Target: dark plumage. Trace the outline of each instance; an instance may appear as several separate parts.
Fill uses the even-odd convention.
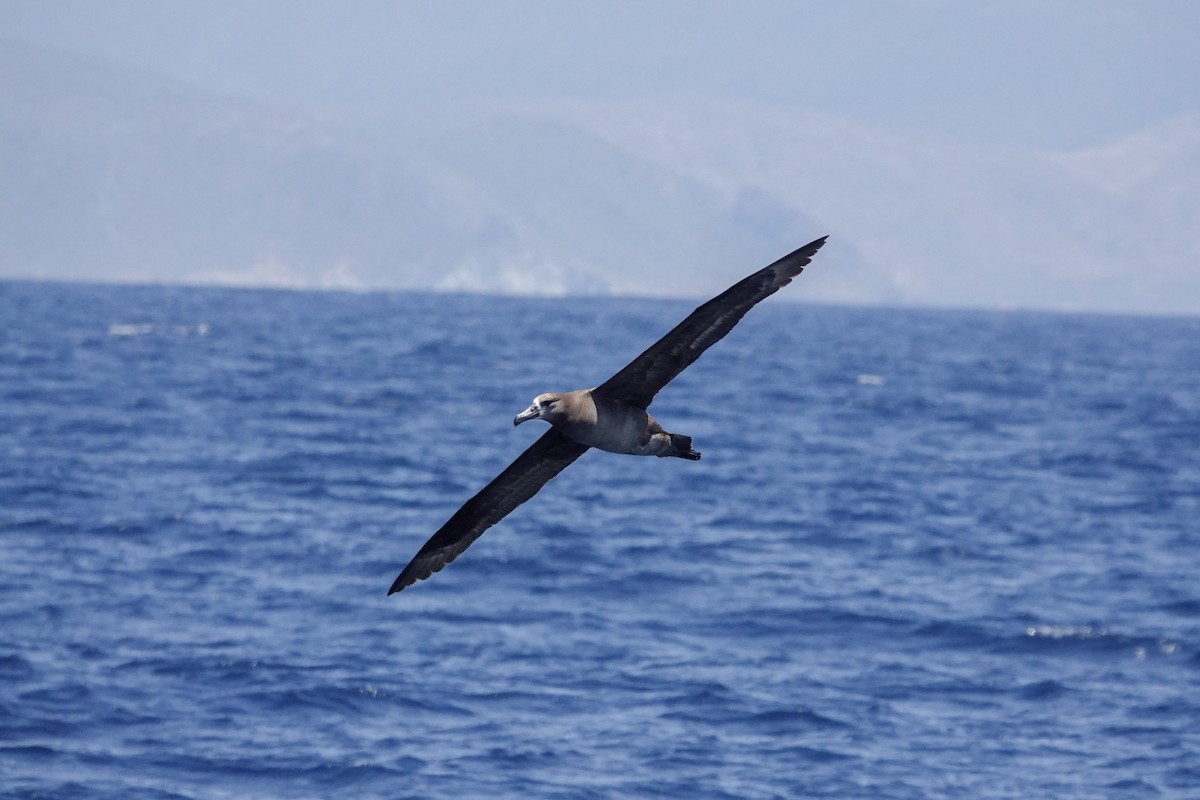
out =
[[[539,417],[553,426],[495,479],[469,500],[430,538],[392,584],[389,595],[431,575],[455,559],[486,530],[535,494],[539,489],[591,447],[624,454],[700,459],[689,437],[665,431],[646,410],[657,393],[713,344],[725,336],[754,305],[779,290],[797,276],[826,241],[823,236],[746,278],[697,308],[681,323],[608,380],[593,389],[539,395],[527,409],[514,419],[514,425]]]

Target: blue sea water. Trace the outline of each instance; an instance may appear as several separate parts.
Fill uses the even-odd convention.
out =
[[[1200,797],[1200,320],[816,307],[772,298],[662,393],[653,410],[667,428],[694,436],[701,462],[588,453],[443,572],[389,599],[386,588],[428,535],[542,431],[510,422],[536,392],[597,384],[682,318],[694,303],[608,299],[559,300],[0,283],[0,796],[49,798],[1171,798]]]

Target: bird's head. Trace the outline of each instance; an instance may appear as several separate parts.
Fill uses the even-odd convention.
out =
[[[564,415],[564,411],[562,407],[562,395],[555,393],[543,393],[534,398],[530,406],[514,418],[514,427],[530,419],[542,419],[552,423]]]

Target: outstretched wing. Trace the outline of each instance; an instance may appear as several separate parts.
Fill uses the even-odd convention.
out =
[[[550,480],[585,452],[589,447],[569,438],[552,427],[496,478],[468,501],[430,538],[392,584],[388,594],[395,593],[443,568],[469,547],[481,534],[535,494]]]
[[[726,335],[753,306],[789,283],[799,274],[825,242],[827,237],[823,237],[808,244],[739,282],[715,298],[698,307],[686,319],[616,374],[595,389],[592,393],[641,408],[647,408],[658,391],[698,358],[706,349]]]

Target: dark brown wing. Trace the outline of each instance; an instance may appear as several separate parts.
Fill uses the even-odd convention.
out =
[[[594,390],[595,394],[630,404],[640,408],[647,408],[658,391],[698,358],[706,349],[726,335],[754,305],[779,290],[799,274],[825,242],[827,237],[823,237],[806,245],[737,283],[720,295],[700,306],[681,323],[612,377]]]
[[[388,594],[395,593],[443,568],[459,555],[485,531],[535,494],[550,480],[585,452],[589,447],[569,438],[552,427],[496,478],[461,507],[425,544],[392,584]]]

